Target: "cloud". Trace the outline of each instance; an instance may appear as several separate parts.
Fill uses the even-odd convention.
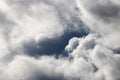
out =
[[[4,53],[5,55],[6,56],[10,54],[13,55],[20,54],[24,53],[24,48],[28,49],[29,50],[31,50],[30,47],[32,48],[34,47],[33,51],[38,50],[39,54],[44,54],[49,52],[50,50],[50,53],[56,53],[55,50],[59,52],[59,53],[63,51],[60,50],[64,50],[64,48],[67,43],[68,39],[69,39],[73,36],[70,35],[77,36],[78,36],[79,30],[81,31],[80,36],[85,35],[89,32],[86,32],[88,29],[84,27],[81,27],[81,25],[84,26],[80,20],[77,16],[78,14],[75,6],[75,2],[71,1],[69,1],[69,5],[66,1],[60,1],[49,0],[42,1],[44,0],[14,0],[8,1],[10,0],[4,0],[6,1],[1,0],[1,10],[0,8],[1,14],[1,37],[3,39],[4,43],[3,45],[6,44],[6,47],[8,51],[7,53]],[[64,44],[54,50],[50,47],[49,46],[48,50],[45,50],[48,45],[53,45],[53,47],[57,45],[57,44],[60,45],[60,42],[64,42]],[[36,48],[40,47],[44,49],[42,49],[40,50]],[[58,38],[62,40],[60,40],[56,39]],[[66,7],[66,6],[70,6],[71,7]],[[35,47],[34,45],[35,43]]]
[[[53,55],[53,54],[58,56],[61,55],[66,55],[68,54],[64,54],[64,50],[65,46],[69,43],[68,42],[71,38],[76,36],[77,37],[83,36],[84,34],[84,36],[88,34],[87,32],[83,31],[79,33],[80,32],[73,32],[69,31],[71,32],[67,32],[63,35],[57,38],[52,39],[46,38],[48,37],[42,39],[44,40],[41,41],[35,42],[37,41],[32,40],[34,41],[26,42],[24,45],[24,46],[26,53],[33,56],[42,55]]]
[[[120,14],[119,1],[117,0],[75,0],[77,1],[71,0],[58,0],[60,1],[52,0],[0,0],[0,58],[0,80],[119,80],[120,70],[119,59],[120,61],[120,42],[119,44],[120,38],[119,39],[120,30],[119,22]]]
[[[110,33],[114,31],[114,32],[119,31],[119,26],[118,28],[119,24],[119,14],[120,16],[119,9],[119,5],[118,5],[114,3],[113,2],[115,1],[108,0],[104,1],[104,0],[99,1],[91,0],[83,0],[85,1],[80,0],[76,0],[77,3],[80,9],[82,16],[81,15],[82,21],[83,19],[85,23],[89,25],[89,26],[93,31],[93,29],[99,32],[101,32],[101,31],[105,33]],[[95,3],[93,4],[88,4],[92,2],[93,2]],[[104,29],[105,28],[107,29]]]
[[[78,66],[82,64],[84,65],[80,68],[81,73],[84,66],[87,70],[85,73],[91,71],[92,66],[90,64],[86,62],[82,59],[78,60],[78,62],[74,61],[75,62],[70,62],[70,60],[63,58],[64,59],[58,58],[58,59],[54,57],[50,56],[42,56],[43,53],[43,55],[50,54],[58,54],[62,53],[63,50],[64,52],[64,48],[69,40],[69,39],[75,36],[80,37],[89,33],[89,28],[88,30],[77,16],[79,16],[78,15],[75,4],[76,3],[71,0],[68,5],[67,0],[65,1],[56,1],[52,0],[48,1],[48,0],[44,1],[40,0],[20,0],[22,1],[17,0],[13,0],[9,1],[10,0],[4,0],[6,1],[1,0],[0,7],[1,14],[0,25],[1,30],[0,31],[0,44],[1,42],[0,50],[1,54],[0,55],[0,68],[1,66],[0,73],[0,79],[3,80],[51,80],[49,79],[56,80],[78,80],[80,79],[79,75],[84,78],[82,74],[78,72],[79,70]],[[81,64],[76,64],[80,62]],[[91,67],[87,69],[90,65]],[[36,58],[34,57],[37,56]],[[68,69],[66,68],[69,67]],[[74,75],[76,76],[71,76]]]
[[[32,79],[39,80],[47,80],[51,79],[56,80],[78,80],[84,78],[82,79],[86,78],[86,76],[90,77],[90,75],[94,75],[91,72],[93,68],[92,66],[81,58],[71,62],[66,59],[57,59],[53,57],[46,57],[48,56],[44,57],[44,56],[40,58],[37,59],[26,56],[18,56],[14,58],[14,60],[9,63],[8,66],[5,66],[5,69],[2,70],[3,72],[2,76],[0,78],[2,79],[3,76],[3,79],[8,80],[34,80]],[[84,68],[84,72],[83,70]],[[90,74],[87,74],[88,73]],[[87,75],[84,75],[85,74]],[[5,76],[7,77],[4,77]]]
[[[93,0],[76,0],[78,6],[80,10],[81,15],[80,16],[80,17],[85,24],[88,25],[88,26],[91,30],[99,35],[99,37],[96,37],[95,42],[96,43],[93,49],[92,48],[92,53],[90,50],[90,54],[92,61],[98,69],[98,71],[96,73],[97,76],[99,76],[100,80],[118,80],[120,79],[119,75],[118,77],[120,71],[119,70],[119,64],[117,60],[119,59],[119,37],[118,37],[120,29],[119,22],[119,14],[120,16],[119,10],[119,6],[116,2],[117,0],[116,1],[110,0],[105,0],[107,1],[101,0],[97,1]],[[94,3],[94,4],[92,3],[93,1]],[[94,44],[93,42],[92,44]],[[79,50],[78,52],[80,52]]]
[[[120,67],[119,63],[119,59],[120,59],[119,55],[114,55],[114,52],[113,51],[103,47],[104,46],[96,46],[95,50],[94,50],[92,55],[91,55],[93,59],[93,60],[95,63],[95,65],[97,65],[99,69],[98,73],[103,74],[105,79],[105,80],[109,79],[110,80],[119,80],[120,79],[119,75],[120,75],[119,67]]]
[[[97,32],[102,35],[103,40],[102,38],[101,41],[102,39],[101,43],[109,48],[113,49],[117,49],[118,51],[119,47],[119,40],[118,36],[120,29],[119,24],[119,20],[120,16],[119,18],[120,13],[119,10],[119,6],[116,2],[117,0],[116,1],[110,0],[102,1],[104,0],[98,1],[91,0],[87,0],[81,1],[83,0],[77,0],[78,5],[80,9],[80,13],[83,15],[80,16],[81,18],[88,26],[89,27],[95,32]],[[94,4],[90,3],[92,4],[88,4],[93,1],[94,1]],[[103,41],[104,38],[104,43]]]

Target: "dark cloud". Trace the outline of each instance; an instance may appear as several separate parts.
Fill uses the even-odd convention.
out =
[[[46,38],[42,40],[44,41],[40,41],[40,44],[39,42],[37,43],[34,41],[32,41],[25,43],[24,48],[26,52],[27,53],[32,56],[45,55],[58,55],[56,56],[61,55],[67,55],[67,53],[64,53],[64,49],[66,45],[67,45],[69,40],[74,37],[80,37],[85,36],[89,33],[85,31],[87,30],[81,29],[81,31],[79,32],[73,32],[69,30],[66,31],[65,34],[64,34],[61,36],[54,39],[52,39]]]
[[[119,6],[116,5],[110,2],[111,3],[109,3],[105,5],[103,4],[105,3],[102,4],[99,3],[95,4],[97,6],[90,9],[92,13],[98,17],[103,19],[116,18],[119,16],[119,10],[120,12]]]

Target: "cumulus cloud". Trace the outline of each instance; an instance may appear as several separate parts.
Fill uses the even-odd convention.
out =
[[[117,0],[116,1],[110,0],[105,0],[107,1],[101,0],[97,1],[93,0],[87,0],[81,1],[83,0],[77,0],[78,5],[81,11],[81,15],[83,16],[80,16],[81,18],[88,26],[89,27],[94,31],[99,32],[102,36],[103,34],[104,41],[105,42],[101,41],[103,44],[104,45],[110,48],[119,49],[119,40],[118,36],[120,29],[119,24],[119,20],[120,16],[119,18],[120,13],[119,10],[119,6],[116,2]],[[88,3],[93,2],[95,3],[93,5],[92,3],[90,4]]]
[[[22,80],[20,79],[25,80],[51,80],[49,79],[58,80],[79,80],[83,78],[83,80],[87,76],[91,78],[91,77],[89,76],[94,74],[90,73],[92,71],[93,67],[88,63],[81,58],[71,62],[66,59],[56,59],[53,57],[42,57],[37,59],[25,56],[18,56],[16,57],[15,57],[13,61],[9,63],[10,64],[6,67],[5,65],[5,68],[1,77],[1,79],[10,80],[8,79],[13,80]],[[85,73],[86,75],[86,76],[84,75]],[[3,77],[6,76],[8,77]],[[84,72],[83,70],[84,68]],[[88,73],[90,74],[87,74]]]
[[[119,39],[120,29],[119,23],[120,17],[120,4],[119,0],[68,0],[57,0],[59,1],[53,0],[0,0],[0,58],[0,80],[119,80],[120,78],[120,61],[119,63],[120,57],[120,37]]]
[[[97,0],[99,1],[93,0],[76,0],[78,6],[80,10],[81,15],[80,16],[80,17],[92,31],[98,34],[98,36],[95,40],[96,45],[95,45],[93,50],[92,48],[92,53],[90,50],[90,55],[93,63],[98,67],[98,71],[96,75],[98,76],[99,73],[100,80],[119,80],[120,78],[118,75],[119,75],[119,68],[118,70],[119,65],[117,64],[119,64],[117,60],[119,59],[119,48],[120,50],[119,43],[119,39],[118,35],[120,34],[119,18],[120,12],[119,14],[119,2],[116,0],[115,1],[111,0]],[[113,66],[116,65],[118,66]],[[117,1],[118,3],[116,3]],[[93,42],[92,44],[94,44]],[[116,54],[117,52],[117,56]],[[95,3],[92,3],[93,2]]]
[[[57,53],[53,51],[47,50],[44,49],[47,48],[52,48],[47,46],[51,45],[52,46],[53,44],[53,47],[60,42],[65,42],[65,45],[61,45],[61,47],[58,47],[57,46],[56,51],[59,50],[59,52],[64,49],[65,46],[70,38],[74,36],[79,36],[78,31],[81,30],[83,35],[88,33],[86,28],[79,26],[83,25],[79,18],[76,16],[78,15],[75,4],[72,0],[67,3],[67,1],[63,1],[45,0],[14,0],[8,1],[10,0],[4,0],[6,1],[1,0],[1,4],[0,8],[1,14],[0,22],[1,30],[1,38],[3,39],[4,43],[3,45],[8,49],[8,51],[12,52],[13,55],[17,53],[23,53],[22,50],[28,51],[30,50],[29,47],[34,48],[32,47],[36,47],[37,50],[36,51],[41,54],[47,53],[50,51],[50,53]],[[61,48],[60,50],[58,49],[59,48]],[[29,53],[32,54],[34,53]],[[52,45],[51,43],[52,41]],[[6,43],[6,47],[5,45]]]

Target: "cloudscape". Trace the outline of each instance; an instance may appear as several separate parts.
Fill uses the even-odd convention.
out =
[[[0,0],[0,80],[120,80],[120,36],[119,38],[120,32],[120,0]]]

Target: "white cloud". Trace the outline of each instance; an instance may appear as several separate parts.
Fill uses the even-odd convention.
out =
[[[74,60],[76,61],[71,62],[66,59],[56,59],[53,57],[44,57],[44,56],[40,58],[37,59],[25,56],[19,56],[15,57],[13,61],[8,64],[9,65],[4,67],[6,68],[2,69],[3,73],[4,74],[0,74],[3,76],[0,76],[1,80],[3,77],[3,79],[5,78],[5,80],[33,80],[33,79],[37,80],[41,79],[46,80],[52,79],[63,80],[77,80],[81,78],[82,79],[86,78],[86,76],[91,77],[89,76],[94,74],[90,73],[91,72],[92,70],[92,66],[81,58],[79,59]],[[84,68],[84,72],[83,70]],[[86,73],[88,73],[90,74],[88,74]],[[84,74],[85,74],[86,74],[85,76]],[[6,77],[4,77],[5,75]]]
[[[4,0],[6,1],[0,0],[0,57],[0,80],[57,80],[119,80],[120,70],[119,59],[120,61],[120,55],[115,53],[119,53],[120,45],[120,40],[119,36],[120,32],[119,19],[120,21],[119,1],[117,0],[76,0],[76,2],[71,0],[68,3],[68,0],[62,0],[58,1],[54,0]],[[53,56],[40,56],[34,57],[35,56],[30,56],[23,50],[27,49],[23,46],[32,41],[36,44],[40,43],[47,39],[49,40],[56,39],[61,36],[68,31],[78,31],[82,28],[80,26],[81,22],[91,28],[91,33],[86,36],[79,38],[75,37],[69,40],[69,42],[65,49],[68,53],[68,57],[62,57],[56,58]],[[78,7],[80,12],[78,13],[76,6]],[[79,13],[79,18],[78,16]]]
[[[92,31],[96,32],[101,35],[99,38],[96,38],[96,42],[97,42],[94,49],[90,52],[91,60],[98,68],[98,73],[97,71],[96,75],[99,76],[100,80],[119,80],[120,78],[119,76],[118,76],[120,72],[119,69],[119,62],[117,61],[119,58],[119,53],[117,56],[115,51],[119,52],[120,47],[119,44],[119,40],[120,38],[118,36],[120,33],[119,19],[120,20],[119,14],[120,16],[119,5],[115,2],[118,0],[97,0],[99,1],[93,0],[76,0],[78,6],[80,10],[81,15],[80,16],[84,23],[90,27]]]
[[[6,44],[6,50],[10,51],[10,53],[15,54],[19,52],[19,53],[23,53],[21,51],[23,48],[24,43],[29,42],[32,40],[37,44],[46,39],[52,39],[57,38],[63,35],[68,28],[72,31],[78,31],[79,27],[79,24],[77,24],[73,25],[71,18],[76,18],[75,5],[74,5],[75,3],[71,0],[68,5],[68,3],[67,0],[63,1],[59,1],[49,0],[51,1],[45,0],[46,1],[40,0],[10,0],[12,1],[6,0],[0,0],[1,3],[0,8],[0,26],[1,30],[0,31],[1,36],[1,40],[4,41],[3,45]],[[68,24],[69,23],[71,23],[72,27],[70,28]],[[4,53],[5,52],[0,52],[2,53],[6,55],[8,53]],[[2,46],[1,50],[3,48]],[[71,30],[72,29],[74,30]]]

